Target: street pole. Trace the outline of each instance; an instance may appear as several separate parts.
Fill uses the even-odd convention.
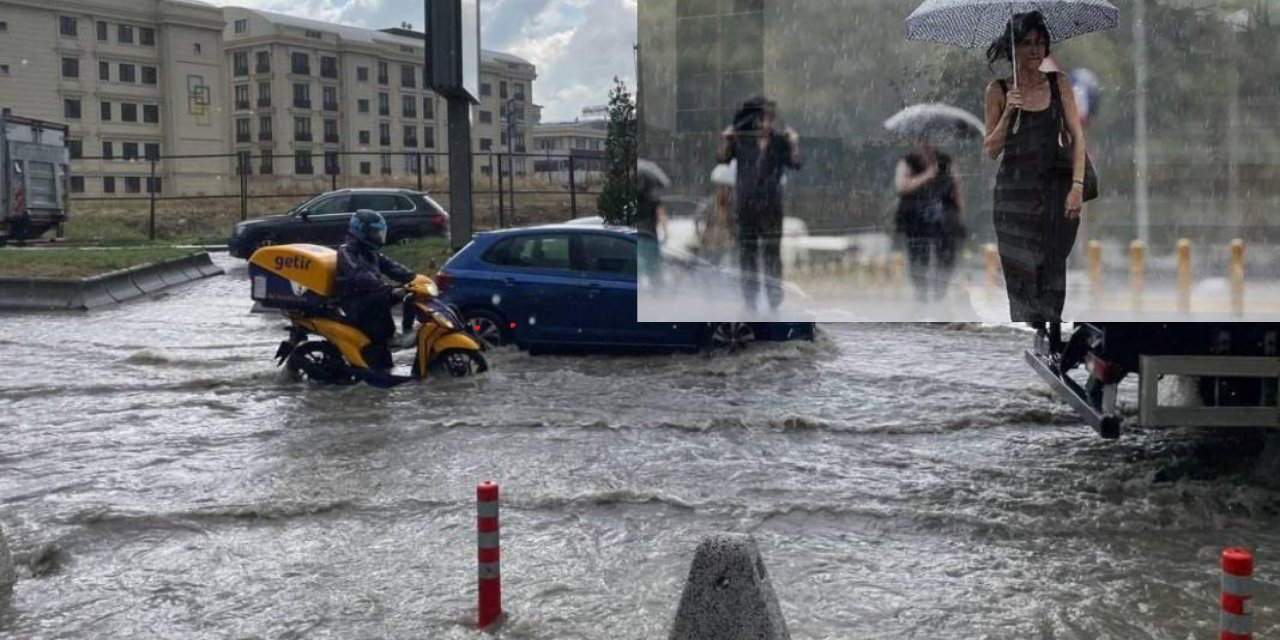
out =
[[[471,133],[470,114],[471,102],[460,96],[447,97],[448,113],[450,208],[450,228],[452,249],[455,253],[471,241],[473,230]]]
[[[1135,175],[1134,196],[1137,239],[1149,246],[1149,167],[1147,129],[1147,81],[1148,77],[1145,14],[1145,0],[1134,0],[1133,36],[1135,51],[1134,59],[1135,77],[1135,148],[1134,153]]]
[[[150,176],[148,185],[149,197],[149,210],[150,214],[149,229],[149,239],[154,241],[156,237],[155,201],[156,193],[156,160],[154,157],[150,159]]]

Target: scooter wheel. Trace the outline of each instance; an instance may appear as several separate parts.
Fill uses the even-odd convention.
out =
[[[335,345],[326,341],[309,341],[298,345],[288,359],[287,367],[291,374],[298,378],[325,384],[352,384],[357,380],[347,366],[340,352]]]
[[[466,377],[487,371],[487,363],[484,358],[479,352],[466,349],[455,349],[446,350],[440,353],[436,360],[440,365],[442,370],[451,377],[458,378]]]

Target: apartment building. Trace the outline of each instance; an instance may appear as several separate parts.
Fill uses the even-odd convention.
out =
[[[424,35],[404,28],[376,30],[334,24],[258,10],[227,7],[224,37],[233,150],[251,157],[250,169],[254,175],[291,176],[415,176],[419,171],[428,174],[446,170],[447,134],[447,104],[443,98],[425,88]],[[533,64],[497,52],[482,52],[493,80],[515,105],[531,99]],[[473,109],[473,150],[480,154],[498,135],[483,104]],[[520,135],[513,147],[526,149],[527,128],[516,128]],[[487,159],[480,158],[476,165],[479,171],[487,171]],[[518,73],[508,63],[522,66]]]
[[[223,22],[221,10],[205,3],[180,0],[0,0],[0,104],[17,114],[68,123],[71,160],[70,192],[87,196],[144,194],[153,186],[161,193],[173,193],[178,185],[184,193],[222,193],[222,181],[230,179],[226,162],[166,160],[156,163],[156,182],[150,182],[150,156],[228,153],[227,118],[218,108],[224,101],[225,84],[220,57]]]
[[[532,130],[533,152],[538,155],[532,159],[532,167],[535,171],[564,173],[567,177],[571,156],[574,170],[579,179],[605,171],[604,153],[609,124],[607,120],[596,118],[590,118],[564,122],[539,123]]]

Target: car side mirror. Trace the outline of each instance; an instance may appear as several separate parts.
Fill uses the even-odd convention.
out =
[[[298,213],[299,218],[305,222],[308,218],[310,212],[306,209],[301,209]]]

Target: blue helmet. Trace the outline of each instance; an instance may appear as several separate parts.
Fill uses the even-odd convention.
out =
[[[348,233],[359,241],[374,248],[380,248],[385,244],[388,226],[384,217],[375,211],[368,209],[360,209],[353,214],[349,221]]]

